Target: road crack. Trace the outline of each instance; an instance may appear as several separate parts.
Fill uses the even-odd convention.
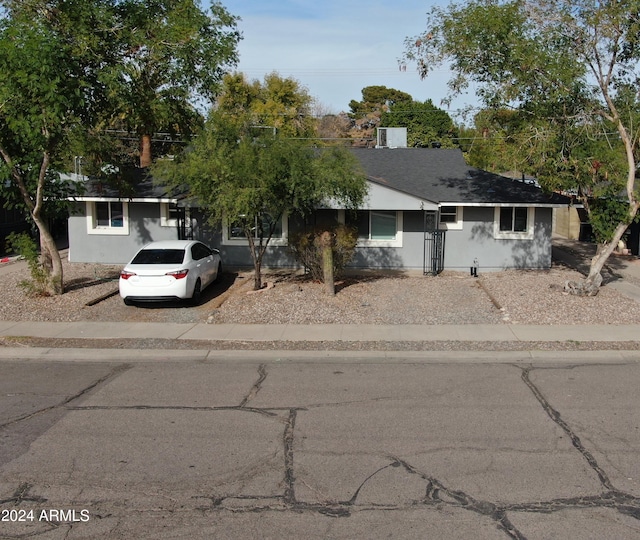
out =
[[[240,403],[240,407],[245,407],[245,405],[257,395],[261,388],[262,383],[263,383],[267,376],[266,365],[262,363],[258,368],[258,373],[259,377],[252,387],[250,391],[244,398]]]
[[[119,365],[102,377],[98,379],[75,394],[68,397],[60,402],[44,408],[19,416],[0,425],[0,430],[33,417],[49,411],[65,407],[74,401],[82,397],[100,385],[101,385],[117,375],[129,369],[132,366],[126,365]]]
[[[7,499],[0,500],[0,504],[13,503],[14,506],[18,506],[23,502],[31,502],[42,503],[47,502],[46,498],[40,496],[32,495],[29,493],[33,485],[29,483],[23,483],[16,489],[11,497]]]
[[[449,489],[439,480],[424,473],[418,470],[407,462],[394,456],[390,456],[393,461],[390,466],[402,467],[411,474],[415,474],[427,482],[424,501],[421,501],[425,504],[439,503],[459,507],[490,518],[497,524],[498,528],[507,534],[511,539],[518,540],[526,540],[526,538],[511,522],[507,516],[506,509],[493,503],[486,501],[481,501],[462,491]]]
[[[103,406],[98,405],[94,406],[68,406],[66,410],[83,411],[114,410],[153,410],[192,411],[202,411],[206,412],[225,411],[236,411],[254,413],[269,417],[275,417],[280,416],[271,410],[251,407],[233,406],[190,406],[170,405],[166,406],[146,405],[123,405]]]
[[[580,438],[562,418],[560,412],[555,410],[539,389],[531,380],[530,375],[532,368],[527,368],[522,370],[522,379],[532,392],[547,414],[569,437],[573,445],[581,454],[598,477],[603,487],[610,491],[616,491],[607,474],[599,465],[596,459],[583,444]]]
[[[283,436],[284,449],[285,483],[284,502],[288,504],[296,504],[295,491],[294,454],[294,433],[297,414],[297,409],[291,409],[287,420],[285,424],[285,428]]]

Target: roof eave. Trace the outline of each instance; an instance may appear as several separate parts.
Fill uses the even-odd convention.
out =
[[[441,202],[437,204],[440,206],[450,206],[473,207],[529,207],[552,208],[563,208],[571,206],[578,208],[582,208],[582,204],[570,203],[554,203],[526,202],[452,202]]]
[[[181,200],[180,198],[162,197],[124,197],[106,196],[102,197],[96,196],[74,196],[66,198],[68,201],[75,202],[118,202],[141,203],[165,203],[176,204]]]

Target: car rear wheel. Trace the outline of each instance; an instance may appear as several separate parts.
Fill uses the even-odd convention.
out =
[[[189,302],[193,305],[198,305],[200,301],[201,297],[201,280],[198,278],[194,286],[194,288],[192,296]]]

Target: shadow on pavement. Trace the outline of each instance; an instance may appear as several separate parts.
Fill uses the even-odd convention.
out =
[[[555,237],[553,241],[552,254],[552,258],[555,263],[559,263],[574,269],[586,276],[589,272],[591,260],[596,254],[597,246],[595,243],[576,240],[571,240],[559,237]],[[626,273],[637,273],[640,278],[639,258],[633,255],[625,255],[614,253],[608,259],[602,272],[603,282],[604,284],[623,279]]]
[[[195,306],[190,306],[195,308],[206,306],[209,309],[214,309],[221,305],[235,283],[239,275],[237,272],[223,272],[219,279],[202,291],[200,302]],[[149,309],[180,308],[190,307],[189,301],[177,301],[149,302],[137,302],[133,305],[138,308]]]

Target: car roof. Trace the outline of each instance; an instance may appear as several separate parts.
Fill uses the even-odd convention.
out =
[[[158,241],[152,242],[144,246],[142,249],[186,249],[192,245],[201,243],[202,242],[191,240],[167,240],[163,241]]]

